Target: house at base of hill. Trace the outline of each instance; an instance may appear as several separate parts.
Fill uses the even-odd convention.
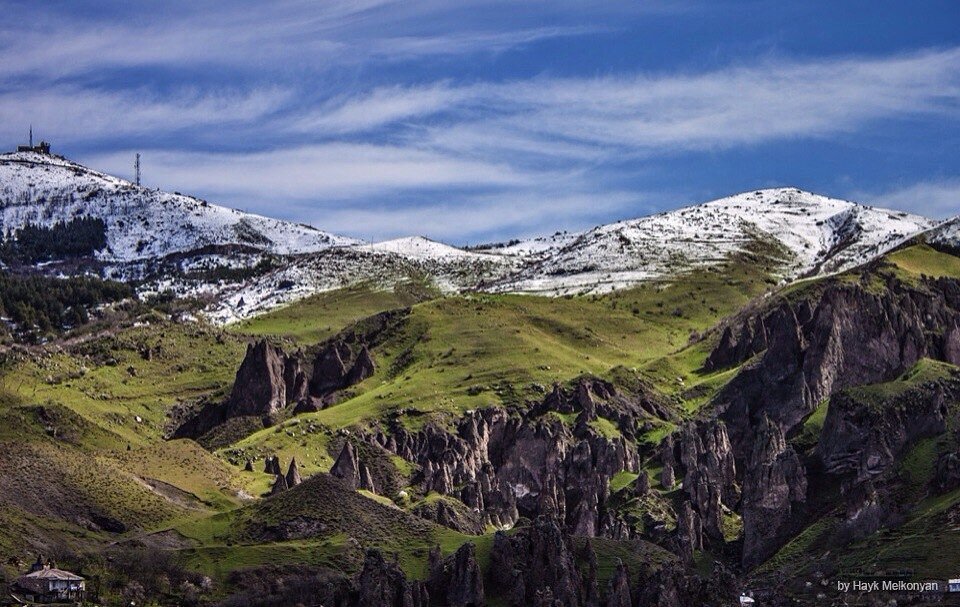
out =
[[[18,577],[10,589],[11,595],[18,601],[22,603],[51,603],[80,602],[84,600],[86,591],[84,578],[68,571],[58,569],[53,562],[43,563],[39,557],[37,562],[32,566],[30,572]]]

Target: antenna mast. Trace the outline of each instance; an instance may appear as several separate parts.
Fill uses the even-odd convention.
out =
[[[135,178],[136,186],[141,187],[141,172],[140,153],[136,153],[135,162],[134,169],[135,167]]]
[[[32,125],[32,123],[29,129],[29,145],[32,149],[33,145]]]

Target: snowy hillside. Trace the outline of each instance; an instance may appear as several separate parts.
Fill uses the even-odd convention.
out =
[[[939,245],[960,249],[960,215],[943,223],[925,234],[928,241]]]
[[[211,317],[216,321],[224,323],[252,316],[316,293],[362,283],[386,289],[393,288],[397,283],[410,280],[418,281],[426,277],[445,294],[479,289],[486,283],[500,280],[512,273],[516,267],[509,260],[493,255],[474,255],[450,247],[455,253],[440,249],[443,254],[428,255],[423,250],[411,255],[404,247],[400,250],[379,250],[367,245],[341,248],[333,248],[313,254],[298,256],[255,280],[216,287],[217,301],[209,310]],[[190,294],[197,295],[210,291],[210,285],[198,285],[198,290]]]
[[[897,211],[879,209],[809,193],[793,188],[780,188],[750,192],[651,216],[601,226],[579,234],[561,234],[498,248],[490,248],[487,252],[526,259],[523,269],[495,286],[497,290],[551,294],[607,291],[645,280],[667,278],[689,268],[716,263],[760,240],[779,245],[783,252],[782,278],[787,279],[838,271],[857,265],[892,248],[908,237],[933,226],[935,221]]]
[[[767,252],[777,257],[783,280],[838,271],[860,264],[894,247],[912,235],[929,230],[929,237],[955,242],[960,238],[958,222],[931,230],[937,222],[906,213],[869,207],[788,188],[760,190],[659,214],[600,226],[584,232],[568,233],[466,251],[419,236],[369,244],[323,232],[312,227],[263,217],[211,204],[192,197],[142,188],[53,155],[19,152],[0,155],[0,233],[5,234],[29,222],[44,225],[85,216],[100,218],[106,223],[108,248],[98,253],[99,270],[111,278],[142,280],[142,290],[209,298],[211,316],[222,322],[243,318],[317,292],[363,282],[389,287],[402,280],[428,278],[446,293],[473,290],[555,295],[604,292],[651,280],[670,280],[691,268],[720,263],[761,243]]]
[[[434,260],[471,259],[497,261],[497,256],[470,252],[448,245],[419,236],[400,238],[356,247],[363,250],[391,253],[411,259],[425,259]]]
[[[44,225],[86,216],[103,219],[107,226],[108,249],[98,254],[103,261],[120,262],[159,257],[212,245],[238,244],[278,254],[318,251],[329,247],[353,244],[354,240],[329,234],[308,226],[268,218],[214,205],[192,197],[138,187],[130,182],[94,171],[60,157],[30,152],[0,154],[0,229],[4,234],[29,222]]]

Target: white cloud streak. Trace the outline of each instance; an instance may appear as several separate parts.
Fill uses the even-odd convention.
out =
[[[161,151],[143,151],[142,156],[149,183],[162,183],[166,187],[188,192],[210,192],[226,201],[233,199],[270,201],[315,200],[339,204],[343,199],[366,198],[408,190],[463,187],[472,189],[528,187],[551,176],[519,171],[505,164],[459,159],[429,151],[386,145],[331,143],[252,153],[184,153]],[[88,164],[124,174],[129,172],[130,159],[134,151],[83,158]]]
[[[876,206],[902,209],[930,217],[945,219],[960,215],[960,177],[938,180],[924,181],[895,188],[880,192],[858,192],[853,194],[859,199]]]
[[[853,131],[868,122],[925,114],[956,114],[960,103],[960,48],[883,58],[813,61],[804,63],[772,61],[753,66],[732,67],[705,73],[658,76],[636,75],[600,78],[543,78],[503,83],[483,83],[460,86],[439,83],[424,87],[378,89],[352,98],[338,100],[300,126],[311,128],[362,132],[417,118],[437,117],[429,126],[437,145],[463,148],[450,138],[448,129],[456,129],[461,140],[481,141],[504,137],[516,142],[527,140],[520,148],[538,148],[548,153],[551,141],[601,147],[614,146],[629,151],[698,150],[746,145],[793,137],[821,137]]]
[[[511,14],[521,17],[506,26],[496,20],[498,0],[468,0],[455,6],[441,0],[412,3],[395,0],[287,0],[278,4],[226,2],[200,8],[186,2],[165,12],[115,24],[84,17],[28,19],[16,14],[0,32],[0,137],[17,142],[29,122],[57,144],[96,149],[104,141],[158,140],[166,149],[143,147],[149,182],[270,214],[291,216],[292,210],[326,228],[389,236],[416,230],[454,240],[505,229],[527,233],[536,220],[564,225],[587,221],[598,210],[611,213],[637,201],[621,191],[645,162],[692,151],[710,151],[813,138],[835,138],[906,119],[937,117],[954,120],[960,110],[960,48],[944,48],[891,56],[762,61],[696,72],[646,73],[639,69],[598,77],[539,76],[505,81],[426,79],[417,84],[364,85],[361,73],[372,64],[502,52],[546,40],[605,31],[616,19],[586,20],[578,3],[562,3],[556,10],[568,17],[549,27],[511,3]],[[932,214],[949,214],[957,183],[947,180],[879,194],[876,202]],[[227,91],[196,76],[126,85],[108,74],[112,69],[177,72],[185,67],[216,76],[210,66],[236,72]],[[128,173],[131,152],[81,157],[95,168]],[[486,6],[487,21],[473,24],[459,11]],[[414,200],[405,207],[390,207],[383,200]],[[325,88],[329,74],[342,76]]]

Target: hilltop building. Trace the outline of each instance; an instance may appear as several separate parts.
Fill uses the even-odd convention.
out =
[[[17,150],[19,152],[33,152],[45,154],[50,154],[50,143],[42,140],[35,146],[33,140],[32,125],[29,132],[29,145],[18,145]]]
[[[29,572],[19,577],[11,587],[11,594],[23,601],[30,603],[57,603],[74,601],[79,602],[84,600],[86,590],[84,578],[68,571],[58,569],[52,561],[44,563],[41,555],[31,567]]]

